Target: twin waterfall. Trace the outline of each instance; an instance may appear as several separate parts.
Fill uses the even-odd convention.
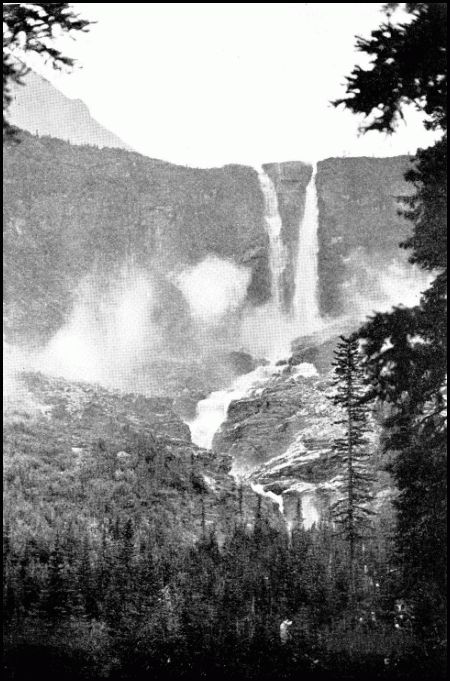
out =
[[[291,312],[285,313],[283,299],[283,276],[287,259],[286,248],[282,239],[282,220],[279,212],[277,195],[274,183],[261,166],[258,172],[260,184],[264,198],[266,227],[269,239],[269,259],[272,282],[272,302],[276,307],[279,317],[286,317],[285,322],[292,321],[292,333],[298,336],[308,334],[316,328],[320,319],[318,293],[318,204],[316,182],[317,166],[314,164],[311,178],[306,191],[304,212],[299,224],[299,232],[297,244],[297,259],[295,271],[295,293]]]
[[[272,180],[262,167],[258,171],[259,180],[264,199],[266,227],[269,239],[269,258],[272,284],[271,299],[267,314],[267,327],[271,324],[280,326],[290,339],[311,333],[317,326],[319,321],[317,256],[318,252],[318,206],[316,186],[316,167],[315,165],[306,192],[304,213],[299,222],[299,230],[295,279],[295,292],[291,311],[286,311],[283,299],[283,275],[286,262],[286,250],[282,238],[282,223],[275,186]],[[204,448],[211,448],[214,436],[226,418],[229,405],[233,400],[241,399],[279,372],[280,368],[270,364],[237,378],[229,388],[214,392],[207,398],[198,403],[196,415],[189,425],[193,442]],[[270,311],[275,309],[276,319],[270,320]]]

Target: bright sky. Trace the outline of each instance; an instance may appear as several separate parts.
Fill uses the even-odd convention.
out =
[[[375,133],[358,137],[358,119],[348,112],[334,109],[328,102],[343,94],[343,83],[356,61],[362,62],[363,57],[354,51],[355,35],[367,35],[379,25],[381,3],[101,3],[73,3],[83,16],[97,21],[88,34],[70,42],[70,51],[79,61],[81,68],[70,75],[44,74],[68,96],[82,99],[97,120],[137,150],[152,157],[193,166],[214,166],[230,163],[256,164],[269,161],[295,160],[311,161],[330,156],[357,155],[387,156],[412,152],[433,142],[433,135],[423,129],[420,116],[413,110],[395,136],[389,137]]]

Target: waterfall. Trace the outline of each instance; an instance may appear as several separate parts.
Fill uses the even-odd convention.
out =
[[[271,299],[266,311],[266,318],[271,327],[289,342],[295,337],[307,335],[317,330],[320,325],[319,298],[318,256],[319,246],[318,238],[319,216],[316,180],[318,164],[314,164],[311,177],[306,190],[304,211],[300,219],[298,228],[297,255],[295,266],[295,291],[291,311],[287,312],[284,305],[283,276],[287,262],[287,251],[282,239],[282,222],[280,214],[277,195],[274,183],[262,167],[258,171],[259,180],[264,199],[266,228],[269,238],[269,258],[272,286]],[[273,345],[282,347],[283,343],[279,342]]]
[[[277,194],[272,180],[262,167],[258,171],[260,185],[264,198],[266,228],[269,238],[269,259],[272,282],[272,297],[277,309],[281,311],[283,307],[283,296],[282,277],[286,262],[286,254],[281,235],[282,227],[282,222],[279,210]]]
[[[249,395],[254,389],[268,381],[274,373],[279,373],[279,367],[270,364],[265,366],[259,366],[253,371],[237,378],[228,389],[213,392],[205,399],[198,403],[195,418],[189,424],[192,440],[196,444],[204,448],[211,448],[214,436],[227,417],[228,407],[233,400],[237,400]],[[277,195],[274,184],[262,167],[257,170],[261,189],[264,199],[264,215],[269,242],[269,260],[271,276],[271,300],[265,312],[266,316],[264,323],[266,327],[268,318],[271,323],[271,328],[280,330],[282,317],[284,319],[282,277],[286,262],[286,255],[281,233],[282,229],[282,221],[279,211]]]
[[[260,365],[251,372],[238,377],[228,389],[213,392],[206,398],[198,403],[195,418],[186,424],[190,427],[192,441],[199,446],[207,449],[211,448],[214,436],[227,417],[228,408],[232,401],[241,399],[249,395],[254,390],[263,385],[273,376],[280,373],[281,368],[271,365]]]
[[[265,497],[269,499],[277,505],[279,509],[279,513],[280,512],[282,516],[284,512],[284,501],[282,495],[278,495],[270,491],[266,491],[262,484],[250,483],[250,486],[253,491],[260,496]]]
[[[316,329],[319,323],[317,254],[318,250],[318,205],[315,179],[317,170],[315,165],[306,191],[305,208],[299,227],[298,251],[295,281],[295,294],[292,312],[285,311],[282,281],[286,262],[286,250],[282,240],[282,223],[274,183],[262,167],[257,170],[264,201],[264,214],[269,243],[269,260],[271,275],[272,294],[269,303],[260,309],[261,318],[256,315],[255,319],[257,323],[249,326],[250,336],[262,332],[269,352],[264,355],[271,358],[272,363],[266,366],[260,366],[248,374],[238,377],[227,389],[213,392],[205,399],[198,403],[195,418],[188,423],[191,431],[192,441],[200,447],[211,448],[214,435],[226,419],[229,405],[233,401],[247,396],[270,379],[273,375],[279,372],[279,367],[275,366],[276,360],[284,357],[289,353],[291,340],[297,336],[307,334]]]
[[[305,335],[315,330],[320,322],[318,287],[319,282],[318,273],[318,254],[319,246],[318,237],[319,217],[317,191],[316,183],[317,165],[314,164],[311,178],[306,191],[304,215],[300,221],[299,230],[297,258],[295,281],[295,291],[293,303],[293,317],[298,330],[297,335]]]

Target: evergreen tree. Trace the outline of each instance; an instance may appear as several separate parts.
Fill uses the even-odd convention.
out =
[[[390,3],[385,7],[389,19],[366,40],[358,38],[357,48],[371,57],[371,68],[355,67],[347,82],[347,97],[335,102],[369,118],[364,129],[392,132],[402,114],[402,104],[412,103],[427,116],[425,126],[442,132],[442,138],[428,149],[417,151],[413,168],[404,176],[416,189],[404,214],[413,223],[413,233],[401,246],[410,250],[410,260],[436,276],[417,306],[375,315],[360,331],[372,386],[371,394],[387,405],[385,448],[396,453],[391,469],[400,492],[396,505],[398,512],[397,553],[401,593],[423,610],[423,593],[434,594],[434,602],[429,604],[429,631],[440,629],[446,600],[445,574],[446,554],[446,447],[444,443],[447,425],[445,408],[446,366],[447,272],[446,213],[447,195],[446,172],[447,159],[446,142],[447,118],[446,3],[408,3],[402,7],[410,14],[409,22],[393,24],[392,17],[400,3]]]
[[[57,535],[49,557],[48,572],[47,582],[44,591],[44,604],[45,610],[52,624],[56,625],[61,619],[67,615],[69,607],[69,599],[70,595],[66,577],[66,563],[60,536]]]
[[[344,482],[340,496],[331,506],[331,518],[341,528],[340,532],[348,542],[350,583],[353,588],[356,543],[367,533],[370,516],[374,513],[369,507],[372,497],[371,490],[373,479],[369,472],[369,461],[368,441],[364,434],[368,431],[367,416],[367,406],[362,404],[366,389],[357,338],[342,336],[335,352],[334,370],[336,391],[332,398],[333,403],[343,409],[344,417],[336,422],[345,427],[344,435],[334,440],[332,457],[345,469],[343,476]]]
[[[81,547],[81,554],[79,558],[78,571],[78,592],[81,596],[81,603],[82,609],[88,618],[94,618],[98,616],[99,612],[97,604],[98,594],[96,591],[96,581],[94,572],[92,568],[91,559],[91,548],[87,534],[83,539]]]
[[[201,525],[202,539],[204,540],[206,537],[206,514],[205,503],[203,495],[201,497]]]
[[[357,49],[371,57],[370,68],[355,67],[347,80],[347,97],[336,100],[335,105],[343,104],[354,113],[364,113],[369,119],[362,129],[392,132],[402,115],[402,104],[412,103],[428,117],[426,125],[430,128],[447,128],[447,69],[446,54],[447,32],[447,3],[389,3],[384,7],[387,20],[366,39],[358,36],[356,45]],[[390,19],[400,5],[410,14],[409,21],[395,23]]]

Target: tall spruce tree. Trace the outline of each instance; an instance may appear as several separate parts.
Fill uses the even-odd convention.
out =
[[[355,553],[357,542],[366,535],[370,524],[372,492],[373,477],[370,473],[368,441],[366,434],[368,430],[367,417],[367,405],[363,404],[366,388],[357,337],[342,337],[335,351],[334,371],[336,392],[331,398],[334,404],[342,409],[343,417],[335,422],[344,426],[344,434],[334,440],[331,458],[344,468],[342,489],[339,498],[331,505],[331,518],[339,527],[338,533],[343,535],[348,543],[349,557],[350,588],[354,589],[355,565]]]
[[[444,634],[446,598],[446,453],[445,437],[447,425],[445,405],[446,377],[447,261],[446,218],[447,190],[446,176],[447,84],[447,3],[407,3],[400,6],[410,14],[407,22],[393,22],[400,3],[390,3],[386,6],[387,20],[367,39],[358,38],[357,48],[371,58],[370,68],[355,67],[347,82],[347,96],[334,104],[345,104],[349,110],[366,116],[365,130],[394,131],[404,104],[412,104],[426,115],[424,126],[442,132],[442,138],[429,148],[417,151],[413,167],[404,177],[416,189],[404,214],[413,223],[413,234],[401,246],[410,250],[410,261],[433,274],[434,279],[417,306],[410,308],[395,308],[390,312],[376,314],[360,331],[366,357],[366,367],[372,383],[372,395],[384,403],[387,413],[385,447],[395,454],[391,470],[399,490],[398,502],[397,555],[401,594],[416,605],[417,622],[421,621],[434,639]],[[425,599],[428,603],[428,614],[423,613]]]

